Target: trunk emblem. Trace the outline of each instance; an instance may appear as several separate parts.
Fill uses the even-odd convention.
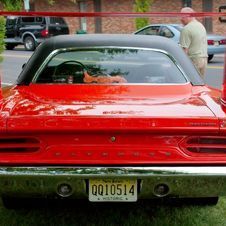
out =
[[[116,141],[116,137],[114,136],[113,136],[110,138],[111,142],[115,142]]]

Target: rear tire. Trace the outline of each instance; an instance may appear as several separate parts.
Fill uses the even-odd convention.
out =
[[[213,206],[217,205],[219,197],[201,197],[197,198],[177,198],[174,200],[174,204],[179,205],[183,205],[200,206]]]
[[[2,196],[2,202],[5,208],[10,209],[16,209],[20,206],[17,204],[22,203],[16,198],[8,197],[6,196]]]
[[[194,202],[197,202],[197,205],[201,205],[205,206],[205,205],[209,206],[213,206],[217,205],[219,198],[220,197],[206,197],[204,198],[195,198]]]
[[[27,51],[34,51],[36,47],[36,43],[33,37],[31,36],[27,36],[26,38],[25,36],[24,42],[24,46]]]
[[[16,45],[12,44],[8,44],[10,43],[6,44],[6,46],[5,46],[7,50],[13,50],[14,49]]]
[[[214,55],[213,54],[209,54],[211,55],[208,55],[208,62],[209,62],[213,59]]]
[[[2,202],[5,208],[10,209],[15,209],[28,208],[32,208],[37,206],[38,207],[39,205],[44,203],[45,204],[46,199],[42,200],[44,199],[27,198],[20,197],[6,196],[2,196]]]

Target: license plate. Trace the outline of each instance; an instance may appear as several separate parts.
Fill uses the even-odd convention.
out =
[[[214,41],[214,45],[217,46],[219,45],[219,42],[218,41]]]
[[[121,179],[90,179],[89,182],[89,201],[94,202],[133,202],[137,201],[137,180]]]

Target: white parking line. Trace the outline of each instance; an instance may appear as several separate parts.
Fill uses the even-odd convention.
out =
[[[30,58],[31,55],[15,55],[7,54],[3,54],[2,53],[3,57],[8,57],[21,58]]]
[[[10,83],[2,82],[1,85],[10,86],[8,85],[13,85],[13,83]]]
[[[207,68],[212,69],[223,69],[225,67],[221,66],[207,66]]]

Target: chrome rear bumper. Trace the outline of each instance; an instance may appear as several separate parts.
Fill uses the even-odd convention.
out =
[[[140,185],[137,197],[141,199],[159,197],[162,195],[156,194],[156,186],[160,185],[164,185],[168,187],[168,192],[163,195],[161,196],[173,197],[205,197],[226,196],[226,167],[200,167],[196,166],[194,167],[0,167],[0,194],[5,195],[27,197],[47,197],[54,198],[59,197],[58,192],[58,187],[63,184],[67,184],[71,186],[72,190],[70,197],[73,198],[87,198],[87,188],[89,179],[100,178],[134,178],[138,180]]]

